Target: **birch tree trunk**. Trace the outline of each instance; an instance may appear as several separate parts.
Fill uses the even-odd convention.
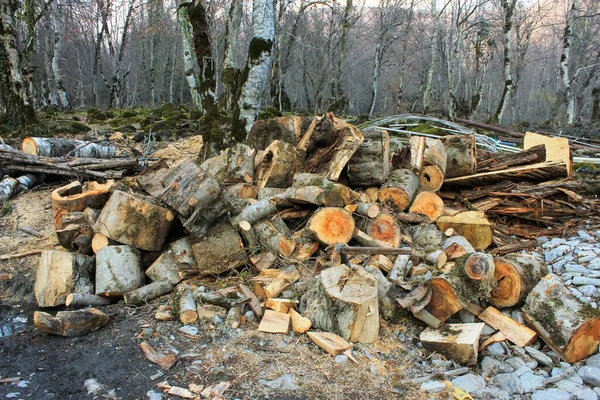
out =
[[[52,70],[58,96],[61,104],[64,109],[72,109],[62,80],[62,72],[59,61],[62,56],[63,44],[62,28],[58,0],[54,0],[51,5],[52,11],[54,30],[54,53],[52,59]]]
[[[373,118],[378,92],[378,79],[380,71],[381,62],[383,57],[383,53],[382,46],[379,41],[376,47],[375,58],[375,62],[373,70],[372,78],[371,99],[371,105],[369,113],[369,118],[371,119]]]
[[[563,38],[563,47],[560,62],[560,75],[564,90],[564,95],[558,97],[557,101],[561,101],[561,97],[566,100],[567,110],[567,125],[572,125],[574,121],[575,107],[575,101],[569,69],[570,65],[570,56],[573,37],[573,29],[575,14],[578,8],[578,0],[572,0],[571,6],[567,14],[565,28]]]
[[[184,63],[184,72],[187,84],[189,88],[193,105],[201,111],[202,111],[202,103],[199,92],[194,68],[198,63],[195,52],[193,51],[192,42],[192,30],[187,9],[188,8],[180,6],[177,12],[177,18],[180,26],[182,38],[183,59]]]
[[[426,114],[431,110],[431,104],[433,85],[433,77],[437,54],[440,18],[437,12],[437,0],[431,0],[431,15],[434,21],[434,28],[431,45],[431,53],[427,76],[426,85],[423,97],[423,113]]]
[[[231,112],[235,109],[236,99],[235,93],[237,88],[240,72],[236,59],[236,55],[238,51],[239,44],[238,42],[243,13],[243,5],[242,0],[233,0],[228,14],[225,37],[225,44],[223,66],[223,70],[221,79],[225,87],[223,98],[226,112]]]
[[[48,97],[50,105],[58,108],[59,104],[58,93],[56,85],[54,80],[52,66],[53,53],[52,38],[51,31],[52,33],[52,21],[50,15],[45,16],[45,27],[46,31],[45,38],[44,65],[47,87],[48,85]]]
[[[502,0],[501,3],[504,14],[503,29],[504,56],[503,63],[504,86],[499,105],[498,106],[494,117],[494,121],[500,123],[502,122],[506,109],[509,100],[513,89],[513,81],[511,71],[511,40],[510,33],[512,29],[512,17],[516,4],[516,0]]]

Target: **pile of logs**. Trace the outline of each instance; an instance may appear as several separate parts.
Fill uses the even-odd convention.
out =
[[[432,328],[422,335],[424,345],[467,364],[476,360],[482,324],[447,324],[445,330],[437,330],[460,310],[467,310],[499,332],[488,340],[506,339],[523,348],[540,337],[570,363],[592,354],[600,338],[585,332],[600,330],[600,317],[592,313],[571,313],[569,326],[558,329],[552,321],[565,318],[563,309],[555,309],[551,304],[563,298],[569,307],[582,307],[549,272],[541,260],[507,248],[515,243],[497,243],[495,223],[487,218],[506,216],[509,208],[533,206],[542,191],[562,207],[566,202],[556,196],[576,197],[572,191],[551,180],[571,175],[570,158],[536,135],[519,155],[491,154],[478,151],[473,135],[452,135],[441,140],[413,135],[405,145],[382,129],[369,128],[362,131],[329,113],[311,120],[296,116],[256,122],[246,144],[238,144],[199,165],[189,158],[170,168],[163,164],[152,166],[117,189],[115,183],[73,183],[53,192],[52,200],[57,232],[63,246],[72,252],[44,251],[37,274],[35,294],[41,307],[61,305],[100,305],[122,297],[127,305],[138,306],[174,290],[172,309],[160,309],[157,318],[167,319],[172,311],[182,323],[194,323],[199,317],[198,302],[229,308],[228,319],[236,326],[245,322],[244,307],[261,319],[259,330],[272,333],[316,329],[328,333],[309,331],[310,338],[338,354],[348,349],[346,341],[373,343],[378,338],[380,316],[393,321],[405,308]],[[194,289],[193,276],[216,276],[249,264],[258,272],[252,289],[242,284],[219,294]],[[535,331],[505,315],[499,309],[524,305],[525,320]],[[528,208],[528,212],[513,211],[511,216],[538,218],[544,214]],[[530,190],[531,196],[520,196],[518,190]],[[88,321],[104,321],[91,313]]]

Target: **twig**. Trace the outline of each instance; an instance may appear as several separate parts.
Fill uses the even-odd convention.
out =
[[[437,375],[441,375],[445,377],[459,376],[465,374],[469,372],[469,368],[465,367],[443,372],[439,374],[432,374],[420,377],[402,381],[402,383],[420,384],[429,381]]]
[[[45,249],[38,249],[40,250],[35,250],[26,252],[9,254],[0,256],[0,261],[2,261],[19,258],[25,257],[27,256],[40,254]]]
[[[544,386],[552,384],[569,377],[569,376],[573,375],[576,371],[574,367],[568,367],[567,369],[555,376],[548,378],[542,382]]]
[[[24,226],[20,226],[22,227],[18,227],[18,230],[33,236],[39,237],[43,237],[43,235],[39,232],[31,228]]]

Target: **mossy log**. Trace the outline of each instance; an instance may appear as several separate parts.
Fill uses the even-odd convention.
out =
[[[354,187],[366,187],[376,185],[381,185],[386,181],[389,174],[389,135],[387,131],[375,128],[368,128],[362,131],[364,138],[363,142],[348,163],[348,181]]]
[[[308,117],[296,116],[286,116],[282,117],[255,121],[246,141],[251,147],[260,150],[264,149],[270,145],[274,140],[280,140],[293,145],[297,144],[311,123],[312,119]]]
[[[413,172],[407,169],[401,169],[393,171],[389,176],[388,180],[384,183],[379,191],[378,199],[381,203],[391,205],[401,212],[408,208],[414,197],[419,187],[419,180],[417,175]]]
[[[443,231],[452,228],[460,235],[466,238],[476,250],[484,250],[492,244],[493,236],[491,224],[485,216],[485,213],[480,211],[464,211],[452,216],[441,216],[436,222],[439,229]]]
[[[578,362],[596,352],[600,341],[600,312],[581,302],[565,287],[560,278],[552,274],[548,274],[540,280],[528,296],[522,309],[525,320],[537,331],[539,335],[565,362],[572,363]]]
[[[280,140],[276,140],[256,157],[256,184],[258,188],[268,187],[287,188],[292,184],[294,175],[299,169],[302,161],[299,153],[293,145],[284,142]]]
[[[377,279],[367,272],[362,270],[353,271],[345,266],[335,266],[322,271],[319,279],[315,286],[303,295],[301,301],[303,315],[312,321],[315,328],[325,331],[334,333],[351,342],[373,343],[377,340],[379,329],[379,315],[377,285]]]
[[[47,313],[38,311],[34,312],[34,324],[36,328],[46,333],[54,335],[69,337],[83,336],[97,330],[107,324],[110,320],[109,316],[94,308],[72,311],[60,311],[54,316]]]
[[[354,203],[359,199],[360,195],[352,190],[348,187],[340,183],[335,182],[316,174],[308,173],[299,173],[294,175],[293,185],[291,189],[293,194],[295,189],[299,189],[305,187],[317,187],[322,190],[322,192],[319,197],[322,206],[331,206],[340,207]],[[294,202],[294,198],[290,196],[287,196],[289,190],[285,193],[289,200]],[[301,197],[298,202],[302,201]]]
[[[355,229],[355,224],[354,220],[349,212],[342,208],[332,207],[325,207],[317,210],[310,219],[304,229],[296,233],[303,237],[316,240],[325,245],[346,244],[351,240]]]
[[[121,191],[116,190],[106,204],[99,216],[97,222],[98,232],[115,241],[149,251],[157,251],[161,249],[174,219],[174,214],[169,210],[155,204],[152,198],[132,195]]]
[[[395,220],[393,215],[385,213],[381,213],[376,217],[371,219],[365,218],[359,218],[357,224],[358,228],[374,239],[387,243],[393,247],[398,247],[402,240],[402,235],[399,224]]]
[[[173,290],[173,284],[169,282],[165,281],[156,281],[144,286],[126,293],[124,293],[124,301],[126,305],[141,306],[146,304],[150,301],[154,299],[170,292]]]
[[[37,302],[40,307],[52,307],[64,304],[66,299],[67,295],[73,292],[86,293],[92,293],[94,289],[94,258],[81,254],[72,253],[56,250],[46,250],[41,253],[40,261],[36,273],[34,292]]]
[[[26,137],[22,143],[22,150],[26,153],[42,157],[63,157],[70,153],[73,157],[89,158],[106,159],[115,157],[116,153],[116,147],[108,141],[94,142],[87,142],[79,140],[62,138],[46,138]]]
[[[200,169],[204,171],[218,182],[222,184],[229,183],[249,183],[254,181],[256,150],[242,143],[236,143],[236,144],[224,150],[218,155],[208,159],[200,165]]]
[[[122,245],[124,246],[107,246],[99,250],[96,254],[95,294],[114,297],[120,297],[125,293],[138,288],[144,285],[144,275],[141,266],[140,255],[140,251],[130,246]]]
[[[185,279],[191,278],[199,273],[197,265],[189,239],[184,237],[172,243],[168,246],[167,250],[162,253],[146,271],[146,275],[154,282],[165,281],[176,284]]]
[[[475,135],[450,135],[445,137],[443,141],[446,150],[447,158],[445,176],[447,178],[471,175],[475,173],[477,167]]]
[[[442,244],[442,248],[446,253],[449,260],[453,260],[462,256],[468,253],[473,253],[476,251],[473,247],[465,237],[458,235],[453,235],[444,240]]]
[[[247,257],[242,240],[236,229],[228,222],[221,222],[210,227],[205,238],[191,245],[200,276],[213,275],[217,275],[239,267],[247,261]]]
[[[435,222],[440,217],[444,214],[444,210],[445,206],[443,201],[436,193],[428,191],[422,191],[415,197],[409,209],[409,213],[419,213],[425,215],[429,218],[429,222]]]
[[[513,307],[524,301],[526,297],[538,283],[548,272],[546,267],[542,260],[532,255],[514,253],[495,258],[495,269],[494,273],[495,277],[498,282],[498,288],[493,291],[489,298],[489,302],[497,308]]]
[[[72,182],[53,191],[50,196],[55,224],[55,226],[60,226],[62,215],[68,212],[81,212],[88,208],[102,209],[111,195],[110,191],[115,182],[111,180],[103,184],[95,182],[89,182],[84,185],[77,181]]]

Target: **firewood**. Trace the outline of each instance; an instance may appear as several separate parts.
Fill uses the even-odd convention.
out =
[[[396,220],[396,221],[409,224],[418,224],[425,223],[430,221],[428,216],[422,214],[408,213],[395,213],[394,216]]]
[[[261,248],[274,254],[281,255],[287,257],[291,256],[296,248],[296,242],[288,237],[292,234],[280,217],[276,217],[275,219],[265,219],[254,224],[253,230],[261,246]]]
[[[96,231],[96,223],[101,211],[100,209],[95,209],[88,207],[83,212],[83,216],[88,225],[89,225],[94,232]]]
[[[224,192],[227,199],[231,198],[244,199],[257,199],[258,191],[257,187],[252,184],[248,183],[239,183],[229,186]]]
[[[204,171],[210,176],[220,183],[249,183],[254,181],[256,151],[245,144],[237,143],[232,146],[224,150],[218,155],[208,159],[200,165],[200,169]]]
[[[394,207],[401,212],[407,209],[411,202],[419,187],[419,180],[417,175],[413,172],[407,169],[400,169],[394,171],[388,176],[388,180],[384,183],[379,191],[379,201],[384,204],[387,204]]]
[[[289,316],[290,314],[292,328],[295,332],[304,333],[309,330],[312,326],[312,322],[308,318],[304,317],[291,307],[288,312]]]
[[[453,228],[458,234],[465,237],[476,250],[483,250],[490,246],[492,242],[492,230],[491,225],[483,212],[473,211],[458,212],[455,216],[441,216],[436,223],[439,229],[443,231],[449,228]]]
[[[295,248],[293,252],[290,257],[291,258],[298,261],[305,261],[311,258],[318,250],[320,246],[319,242],[297,240],[293,240],[295,241]]]
[[[392,270],[393,265],[393,261],[388,257],[384,255],[380,254],[376,255],[374,255],[370,257],[369,258],[369,265],[375,267],[379,268],[380,270],[385,272],[388,273]]]
[[[389,135],[387,131],[375,128],[368,128],[362,131],[364,138],[363,142],[348,163],[348,180],[353,187],[380,185],[385,182],[389,174]]]
[[[440,331],[429,328],[425,329],[420,335],[420,340],[424,348],[441,354],[461,364],[476,364],[478,354],[479,338],[485,325],[484,323],[473,323],[471,324],[448,324],[444,326],[444,330]]]
[[[152,164],[141,173],[136,176],[136,181],[145,192],[154,197],[158,197],[164,190],[165,186],[169,184],[172,177],[169,166],[163,159]]]
[[[506,340],[506,336],[500,331],[498,331],[483,342],[481,344],[479,347],[479,350],[482,351],[491,344],[496,343],[502,342]]]
[[[418,319],[425,323],[430,327],[434,329],[438,329],[442,324],[442,322],[430,313],[424,309],[423,309],[413,312],[413,315]]]
[[[249,259],[251,262],[259,271],[270,268],[273,263],[276,259],[275,255],[269,252],[263,252],[249,257]]]
[[[141,287],[144,283],[144,277],[140,262],[140,251],[128,245],[122,245],[120,246],[107,246],[99,250],[96,254],[95,294],[100,295],[120,297],[125,293]]]
[[[93,232],[89,225],[86,223],[84,224],[71,224],[61,229],[57,229],[56,233],[59,243],[65,248],[71,251],[83,254],[90,255],[93,253],[92,243],[93,237]]]
[[[149,361],[158,365],[164,369],[170,369],[177,361],[176,355],[171,353],[172,354],[165,354],[156,350],[147,342],[143,342],[139,344],[146,357]]]
[[[159,305],[157,310],[155,314],[155,319],[159,321],[169,321],[174,319],[172,308],[171,306],[163,305]]]
[[[537,334],[532,330],[524,325],[505,315],[493,307],[491,306],[482,311],[478,306],[469,305],[468,309],[480,319],[495,329],[500,330],[508,340],[520,347],[524,347],[531,344],[537,340]]]
[[[545,161],[562,161],[566,164],[567,177],[571,177],[572,173],[572,160],[570,152],[569,139],[557,137],[553,138],[531,132],[527,132],[524,137],[523,142],[523,149],[526,150],[538,145],[545,145],[546,155]]]
[[[475,151],[476,146],[475,141],[475,135],[449,135],[444,138],[443,142],[446,150],[447,158],[445,176],[445,178],[449,178],[474,174],[477,167],[477,161]]]
[[[355,203],[359,196],[359,194],[342,184],[328,179],[319,175],[311,173],[299,173],[294,175],[293,185],[293,189],[288,189],[285,196],[289,201],[302,204],[307,203],[314,204],[318,206],[336,206],[341,207]],[[322,190],[319,194],[319,202],[310,202],[303,199],[301,195],[302,191],[298,191],[299,188],[313,187],[312,191],[315,192],[314,186]]]
[[[447,158],[446,149],[441,141],[438,139],[418,137],[413,136],[409,141],[411,157],[410,163],[412,171],[418,175],[419,181],[419,189],[429,191],[438,191],[441,187],[444,181],[446,168]]]
[[[110,239],[101,233],[97,233],[93,236],[91,244],[93,252],[94,253],[96,253],[101,249],[107,246],[110,246],[118,244],[117,243],[111,239]]]
[[[121,191],[116,190],[109,199],[98,218],[97,225],[99,232],[115,241],[149,251],[157,251],[161,249],[162,245],[174,219],[174,215],[170,210],[154,204],[152,198],[131,195]]]
[[[358,215],[370,218],[375,218],[379,215],[380,209],[377,204],[369,203],[360,203],[356,204],[348,205],[344,207],[347,211],[354,213]]]
[[[398,247],[405,237],[402,233],[399,225],[395,220],[393,215],[385,213],[381,213],[376,217],[371,219],[367,218],[360,218],[357,224],[359,228],[374,239],[388,244],[393,247]]]
[[[166,281],[157,281],[123,294],[125,304],[128,305],[141,306],[154,299],[170,292],[173,290],[173,283]]]
[[[112,303],[112,299],[105,297],[89,293],[71,293],[66,297],[65,304],[67,306],[98,306],[107,305]]]
[[[293,180],[293,176],[299,170],[302,161],[300,155],[295,147],[291,144],[278,140],[274,140],[262,153],[256,157],[256,184],[258,188],[268,187],[285,188],[290,186]]]
[[[282,333],[287,334],[289,333],[290,319],[290,315],[283,313],[271,310],[265,310],[264,315],[259,325],[258,330],[262,332],[273,333]]]
[[[298,236],[316,240],[325,245],[344,244],[349,242],[352,238],[355,228],[355,224],[354,220],[349,212],[342,208],[332,207],[325,207],[317,210],[307,223],[306,227],[302,231],[297,232]]]
[[[566,362],[574,363],[586,358],[597,351],[600,340],[600,313],[579,300],[565,287],[560,278],[552,274],[548,274],[536,285],[528,296],[522,309],[525,321],[533,327],[544,341]]]
[[[257,188],[257,198],[258,200],[262,200],[266,198],[276,197],[280,195],[283,195],[287,189],[285,188],[276,188],[267,187],[263,188]]]
[[[291,266],[280,272],[273,280],[272,280],[270,284],[265,287],[264,291],[267,298],[271,298],[275,297],[281,293],[289,286],[297,281],[300,277],[300,273],[295,266]]]
[[[176,284],[183,280],[190,278],[198,274],[199,272],[189,239],[184,237],[170,244],[167,250],[162,253],[150,266],[145,273],[151,280],[156,282],[161,281],[167,281],[173,284]]]
[[[444,202],[438,195],[433,192],[427,191],[422,191],[415,197],[409,209],[409,213],[418,213],[426,215],[429,218],[429,222],[434,222],[438,220],[438,218],[442,216],[444,212]]]
[[[364,194],[367,196],[368,200],[366,200],[370,203],[374,203],[378,201],[379,201],[379,196],[380,188],[378,187],[368,187],[370,188],[366,188]]]
[[[306,333],[312,341],[318,346],[324,350],[332,356],[336,356],[341,354],[345,352],[351,348],[351,344],[338,335],[328,332],[320,332],[310,331]]]
[[[337,132],[349,124],[346,121],[336,117],[332,111],[320,117],[316,116],[313,118],[310,124],[298,142],[297,146],[298,150],[308,153],[312,152],[316,148],[329,146],[335,141]]]
[[[232,218],[231,219],[231,224],[237,227],[240,226],[240,223],[245,222],[252,225],[259,221],[272,216],[278,212],[277,208],[270,198],[266,198],[244,208],[242,212],[238,215]]]
[[[65,252],[57,250],[44,250],[41,255],[39,264],[36,273],[34,292],[37,302],[40,307],[52,307],[65,304],[66,296],[72,292],[91,293],[94,289],[93,277],[94,271],[94,259],[85,255]]]
[[[315,328],[333,332],[352,342],[373,343],[377,340],[379,329],[379,310],[378,306],[377,279],[367,272],[361,269],[354,271],[345,266],[335,266],[322,271],[317,283],[302,296],[301,303],[304,307],[303,315],[312,321]]]
[[[515,253],[495,258],[495,270],[494,275],[498,282],[498,288],[491,293],[488,299],[491,304],[499,308],[513,307],[524,301],[526,297],[538,283],[547,273],[548,271],[543,262],[533,255],[528,255]]]
[[[356,228],[353,234],[353,240],[360,244],[362,246],[369,247],[373,247],[390,248],[393,246],[390,244],[376,239]]]
[[[266,119],[264,120],[258,120],[253,124],[252,129],[246,141],[252,147],[258,149],[264,149],[275,140],[279,139],[291,144],[296,145],[303,135],[311,123],[313,119],[307,117],[297,116],[285,116],[283,117]]]
[[[60,311],[54,316],[44,312],[34,311],[34,324],[36,328],[46,333],[54,335],[69,337],[83,336],[97,330],[105,325],[109,322],[109,316],[94,308],[72,311]]]
[[[18,183],[16,179],[10,177],[6,177],[0,181],[0,201],[7,200],[14,196],[18,191]]]
[[[515,166],[538,163],[546,161],[546,150],[543,144],[515,153],[493,153],[482,160],[478,161],[476,171],[469,174],[463,174],[462,176],[470,175],[476,173],[495,171],[506,169]]]
[[[476,251],[473,247],[465,237],[459,235],[455,235],[449,237],[443,241],[442,246],[447,255],[449,260],[453,260],[462,256],[468,253],[473,253]]]
[[[229,222],[221,222],[210,227],[205,238],[197,242],[192,244],[192,249],[196,262],[200,276],[213,275],[217,275],[234,269],[242,265],[247,261],[247,257],[241,237]]]
[[[480,280],[487,279],[495,274],[495,265],[493,257],[487,254],[480,252],[470,254],[464,263],[464,270],[468,277],[474,280]]]
[[[303,210],[287,209],[289,210],[284,210],[279,213],[279,215],[282,220],[291,220],[302,219],[310,216],[313,212],[313,210]]]
[[[217,306],[224,308],[238,307],[240,300],[220,295],[210,292],[204,292],[197,289],[193,291],[193,296],[196,302],[203,304],[209,304]]]
[[[195,297],[195,293],[193,293],[191,287],[186,284],[180,284],[177,288],[176,298],[177,298],[178,313],[179,319],[183,324],[188,324],[196,322],[198,319],[198,315],[196,302]]]
[[[93,142],[86,142],[79,140],[60,138],[46,138],[26,137],[22,143],[22,150],[26,153],[43,157],[60,157],[67,156],[70,152],[74,157],[91,158],[106,159],[114,157],[116,153],[116,147],[107,141]]]
[[[286,299],[274,298],[270,298],[266,300],[265,307],[266,307],[275,311],[283,313],[288,313],[291,308],[296,306],[296,302],[292,300]]]
[[[260,302],[254,293],[245,285],[240,283],[238,286],[239,292],[249,300],[249,305],[251,309],[257,318],[261,318],[263,314],[262,308],[261,307]]]
[[[60,226],[63,213],[82,211],[89,207],[99,209],[103,208],[111,195],[110,190],[115,181],[109,181],[104,184],[100,184],[96,182],[88,182],[84,187],[79,181],[75,181],[67,185],[54,190],[51,194],[51,200],[55,226]]]
[[[435,251],[430,253],[425,256],[426,260],[433,266],[434,266],[439,269],[443,267],[446,263],[448,259],[447,255],[446,254],[443,250],[437,250]]]

